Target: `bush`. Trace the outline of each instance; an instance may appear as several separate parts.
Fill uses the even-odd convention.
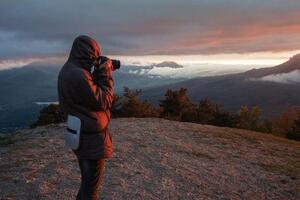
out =
[[[151,106],[151,104],[147,101],[146,100],[142,101],[139,99],[139,95],[140,95],[142,91],[140,90],[131,90],[127,87],[125,87],[124,90],[124,94],[123,99],[119,99],[121,98],[115,100],[115,106],[113,106],[113,108],[114,116],[119,117],[158,117],[159,115],[158,109],[155,108]]]
[[[223,110],[222,106],[211,102],[207,97],[199,102],[198,106],[193,106],[187,111],[183,113],[182,117],[182,121],[192,122],[204,124],[208,124],[220,126],[233,126],[233,119],[231,115],[227,112]]]
[[[213,103],[207,98],[205,98],[199,102],[197,109],[196,107],[197,118],[197,122],[200,123],[207,124],[211,124],[214,119],[214,115],[216,111],[216,107],[217,105]]]
[[[291,131],[291,130],[293,127],[295,120],[297,120],[300,114],[300,107],[298,106],[292,106],[283,110],[273,121],[273,128],[272,132],[277,135],[285,136],[287,132]]]
[[[261,119],[261,111],[257,106],[252,107],[242,106],[237,114],[231,114],[225,111],[221,105],[214,103],[207,98],[201,99],[197,105],[193,104],[187,94],[187,88],[181,88],[178,90],[172,90],[168,89],[165,94],[165,99],[160,101],[160,108],[153,107],[147,100],[142,101],[138,98],[142,92],[141,90],[131,90],[127,87],[124,87],[124,93],[122,97],[115,95],[113,100],[113,104],[111,109],[112,117],[161,117],[174,120],[197,123],[214,125],[219,126],[234,127],[268,133],[279,134],[286,137],[286,138],[300,141],[300,107],[291,107],[282,112],[275,120]],[[30,126],[33,127],[54,123],[66,122],[67,115],[61,111],[59,105],[50,104],[49,106],[45,107],[41,110],[37,121]]]
[[[41,126],[54,123],[58,123],[65,122],[67,118],[67,115],[61,111],[59,105],[51,104],[42,109],[39,113],[39,115],[37,121],[30,125],[31,128],[38,127],[36,126]]]
[[[197,111],[195,107],[191,108],[182,113],[181,120],[182,121],[187,122],[198,123],[198,115]],[[179,120],[178,116],[177,119],[178,120]]]
[[[298,118],[298,119],[294,121],[294,123],[291,129],[287,132],[285,136],[286,136],[286,138],[300,141],[300,114]]]
[[[239,111],[238,114],[238,120],[237,127],[240,128],[244,129],[253,130],[257,131],[259,127],[260,117],[261,112],[259,108],[256,106],[252,107],[242,106]]]
[[[257,131],[265,133],[273,133],[273,123],[272,121],[268,119],[266,119],[262,120],[259,124],[259,128],[258,126]]]
[[[230,114],[229,112],[224,111],[222,107],[220,105],[216,105],[215,112],[213,114],[213,121],[212,119],[211,124],[218,126],[235,127],[236,120],[235,116]]]
[[[185,88],[180,88],[180,90],[176,90],[174,91],[170,89],[167,90],[165,94],[165,99],[160,101],[161,115],[163,117],[165,117],[169,119],[174,119],[181,120],[182,118],[183,113],[189,111],[193,106],[187,94],[187,89]]]

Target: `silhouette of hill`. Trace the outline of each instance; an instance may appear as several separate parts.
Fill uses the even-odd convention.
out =
[[[106,161],[104,183],[100,193],[103,199],[233,199],[300,199],[299,187],[300,183],[300,143],[269,135],[249,131],[189,123],[177,122],[154,118],[124,118],[120,119],[113,119],[110,125],[114,146],[114,157]],[[21,130],[15,133],[0,136],[0,199],[74,199],[80,184],[80,173],[77,161],[72,151],[65,147],[64,139],[65,124],[59,124],[31,129]]]
[[[41,106],[34,105],[36,101],[56,101],[56,82],[57,74],[60,68],[53,66],[42,66],[34,64],[25,67],[0,71],[0,92],[1,96],[0,101],[0,132],[12,130],[16,129],[16,127],[24,127],[34,120]]]
[[[176,89],[183,87],[188,88],[191,97],[193,101],[197,101],[202,98],[208,97],[217,103],[224,105],[226,110],[235,111],[242,105],[256,105],[263,109],[263,116],[273,116],[277,114],[284,108],[291,105],[299,105],[300,99],[299,86],[300,88],[300,74],[297,73],[300,68],[300,55],[296,55],[286,62],[275,67],[250,70],[244,73],[209,77],[203,77],[186,80],[182,79],[158,76],[150,76],[141,72],[146,69],[151,69],[155,66],[145,66],[141,67],[133,66],[124,66],[118,71],[114,73],[116,92],[122,92],[123,87],[127,86],[132,89],[137,88],[144,88],[143,97],[149,99],[153,104],[157,104],[159,100],[163,99],[164,92],[169,88]],[[34,122],[42,105],[36,105],[35,102],[57,102],[57,90],[56,85],[57,75],[61,66],[55,65],[47,65],[39,63],[34,63],[24,67],[0,71],[0,132],[5,132],[25,127]],[[176,63],[165,62],[158,64],[162,67],[170,66],[177,67],[181,67]],[[293,81],[286,81],[286,76],[293,76]],[[285,76],[282,79],[281,75]]]
[[[1,96],[0,101],[0,132],[5,132],[25,127],[32,123],[37,117],[38,112],[42,107],[42,105],[38,105],[34,102],[57,102],[57,78],[61,65],[50,65],[39,63],[33,63],[23,67],[4,70],[0,70],[0,92]],[[173,83],[184,79],[174,79],[156,76],[148,77],[150,76],[130,73],[130,66],[122,66],[121,70],[116,71],[113,75],[115,80],[115,91],[119,93],[123,91],[123,87],[127,86],[131,88],[144,88],[167,84]]]
[[[289,59],[288,61],[284,63],[274,67],[264,68],[257,69],[253,69],[244,73],[245,76],[248,76],[254,78],[261,77],[269,75],[285,73],[287,73],[291,72],[295,70],[300,70],[300,54],[297,54]]]

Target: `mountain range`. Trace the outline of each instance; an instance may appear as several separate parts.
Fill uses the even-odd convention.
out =
[[[241,105],[246,105],[251,106],[256,105],[260,107],[264,116],[273,116],[279,113],[283,109],[288,106],[300,104],[300,96],[299,92],[300,84],[300,55],[296,55],[288,61],[275,67],[255,69],[240,73],[215,76],[206,77],[188,78],[181,78],[150,73],[154,69],[175,70],[185,70],[184,67],[174,62],[165,62],[154,65],[145,66],[131,65],[121,67],[121,69],[113,73],[115,81],[115,91],[120,94],[124,86],[128,86],[130,88],[143,89],[143,94],[142,98],[146,98],[152,103],[157,105],[159,100],[163,99],[164,94],[167,89],[176,89],[182,87],[187,88],[191,98],[195,103],[202,98],[207,97],[216,102],[224,105],[225,109],[234,112],[238,110]],[[9,69],[0,71],[0,132],[5,132],[25,127],[34,122],[40,109],[44,106],[42,102],[57,102],[57,87],[56,89],[57,75],[62,66],[33,63],[21,68]]]
[[[172,89],[187,88],[189,95],[194,102],[196,102],[203,98],[207,97],[214,101],[223,105],[228,111],[237,111],[241,105],[252,106],[259,106],[262,110],[263,116],[271,117],[279,113],[283,109],[289,106],[300,105],[300,95],[299,91],[300,87],[300,54],[298,54],[289,59],[288,61],[278,66],[266,68],[254,69],[241,73],[209,77],[200,77],[175,83],[149,89],[144,91],[143,98],[149,99],[152,103],[157,104],[162,97],[167,89]]]
[[[34,122],[40,109],[45,105],[41,102],[57,102],[57,77],[61,66],[42,63],[33,63],[22,67],[3,70],[0,70],[0,132],[5,132],[26,127],[33,122]],[[167,64],[171,64],[170,68],[175,67],[181,67],[171,62],[162,62],[156,66],[152,65],[148,66],[124,66],[119,70],[113,73],[115,81],[115,89],[116,93],[122,93],[124,85],[130,88],[148,88],[173,83],[184,80],[183,78],[175,78],[156,75],[148,75],[145,70],[153,69],[155,67],[166,67]]]

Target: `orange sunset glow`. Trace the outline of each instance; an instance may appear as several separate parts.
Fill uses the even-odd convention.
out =
[[[163,5],[159,1],[143,2],[132,0],[126,3],[117,1],[106,4],[103,10],[101,2],[95,2],[91,8],[89,2],[83,3],[73,2],[72,10],[69,10],[67,1],[62,2],[60,7],[55,9],[55,14],[51,15],[47,12],[39,12],[28,4],[19,2],[23,12],[18,12],[18,7],[8,1],[2,6],[0,25],[0,37],[1,41],[0,58],[1,68],[7,68],[2,63],[30,59],[66,56],[67,45],[73,37],[84,30],[95,37],[101,42],[106,54],[128,56],[155,56],[162,55],[166,56],[179,55],[199,55],[199,60],[208,56],[221,60],[224,54],[238,62],[239,58],[255,55],[267,60],[274,55],[274,60],[282,60],[292,56],[292,52],[297,52],[300,48],[299,2],[294,0],[282,1],[274,0],[266,2],[256,1],[241,2],[236,0],[222,1],[166,1]],[[47,6],[48,10],[57,6],[54,2],[48,2]],[[113,12],[113,17],[105,17],[111,14],[107,11]],[[44,5],[36,4],[37,8]],[[135,13],[129,16],[128,13]]]

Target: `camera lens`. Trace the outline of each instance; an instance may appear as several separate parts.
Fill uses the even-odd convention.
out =
[[[114,60],[112,59],[113,70],[116,70],[120,68],[121,64],[122,63],[118,60]]]
[[[120,60],[117,60],[111,59],[113,68],[113,70],[116,70],[120,68],[121,67],[121,63]],[[99,64],[99,66],[106,62],[109,58],[105,56],[100,56],[98,60]]]

